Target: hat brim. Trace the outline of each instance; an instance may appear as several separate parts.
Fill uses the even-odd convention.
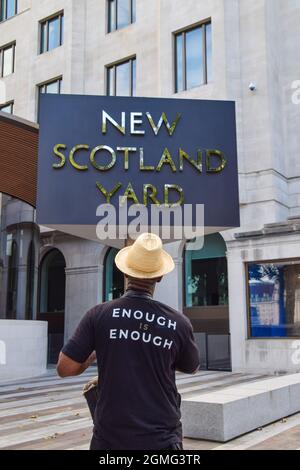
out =
[[[132,277],[140,279],[152,279],[160,277],[165,275],[169,273],[174,269],[175,265],[173,259],[166,251],[162,250],[161,254],[163,263],[162,262],[163,266],[159,270],[148,272],[137,270],[132,268],[128,266],[127,261],[127,256],[131,246],[127,246],[129,247],[125,247],[118,252],[115,258],[115,263],[119,270],[125,274]]]

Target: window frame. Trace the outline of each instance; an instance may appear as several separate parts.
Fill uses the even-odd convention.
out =
[[[8,0],[0,0],[0,23],[12,18],[18,14],[18,0],[14,0],[14,4],[15,6],[14,11],[15,11],[13,15],[9,17],[7,17],[7,6]],[[1,17],[1,12],[3,9],[3,17]]]
[[[131,57],[106,65],[105,68],[106,72],[105,91],[106,96],[120,96],[116,94],[117,83],[116,79],[117,75],[116,76],[117,67],[124,64],[129,63],[130,63],[129,80],[129,84],[130,92],[129,97],[133,97],[133,84],[134,84],[133,77],[133,65],[135,61],[135,70],[136,68],[136,56],[131,56]],[[110,82],[109,73],[113,68],[113,95],[110,95],[109,90],[110,86]]]
[[[39,21],[39,47],[38,51],[40,55],[49,52],[62,46],[63,44],[64,36],[63,31],[64,33],[64,24],[63,26],[64,18],[64,10],[61,11],[56,13],[50,16]],[[49,23],[56,18],[59,19],[59,45],[53,48],[49,49]],[[43,28],[44,24],[46,27],[46,48],[44,51],[43,46]]]
[[[128,2],[130,13],[130,22],[124,26],[118,28],[118,4],[119,0],[106,0],[107,10],[107,21],[106,30],[107,34],[113,33],[113,32],[121,30],[127,27],[136,22],[136,11],[134,13],[134,9],[136,10],[136,1],[134,0],[127,0]],[[111,8],[114,8],[114,14],[115,22],[112,28],[111,27]],[[114,5],[111,7],[112,3]]]
[[[0,78],[5,78],[11,75],[15,72],[15,59],[16,41],[14,41],[10,43],[0,47]],[[12,47],[12,71],[8,74],[4,76],[3,74],[4,70],[4,54],[6,50],[11,49]]]
[[[212,82],[208,80],[207,52],[207,35],[206,31],[209,24],[212,28],[212,18],[208,18],[192,25],[173,32],[173,62],[174,66],[173,68],[174,72],[173,85],[174,92],[175,94],[183,92],[206,85]],[[187,78],[186,55],[186,34],[197,29],[202,29],[202,45],[203,67],[203,83],[187,89]],[[177,62],[177,37],[182,36],[182,75],[183,89],[181,90],[178,89],[178,78],[177,69],[178,71]]]
[[[42,88],[46,88],[47,86],[58,82],[58,90],[59,90],[57,94],[61,94],[62,90],[63,75],[59,75],[61,76],[56,77],[36,85],[37,89],[37,122],[39,122],[39,113],[40,95],[46,92],[41,92]]]
[[[252,336],[251,331],[252,326],[251,325],[251,304],[250,299],[249,276],[249,265],[258,264],[256,265],[269,264],[276,264],[289,265],[300,264],[300,258],[289,258],[287,259],[279,259],[257,260],[244,262],[244,275],[246,290],[246,307],[247,313],[246,311],[247,319],[247,340],[250,341],[283,340],[291,341],[295,340],[300,339],[300,336],[295,336],[289,337],[291,336],[281,337],[265,337],[261,336],[257,337]]]
[[[7,113],[9,115],[13,115],[14,101],[12,100],[10,101],[9,101],[0,105],[0,111],[3,112]],[[6,107],[9,107],[10,105],[11,109],[11,112],[4,111],[2,110]]]

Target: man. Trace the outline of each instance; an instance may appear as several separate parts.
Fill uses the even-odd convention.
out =
[[[163,249],[161,239],[153,234],[141,234],[131,246],[123,248],[116,256],[115,263],[125,276],[126,293],[121,298],[98,305],[86,313],[73,336],[64,347],[60,355],[57,367],[58,374],[62,377],[77,375],[83,372],[94,360],[96,354],[99,373],[99,396],[94,418],[94,430],[91,445],[91,450],[141,450],[182,449],[182,432],[180,418],[180,396],[177,390],[175,380],[175,370],[191,374],[199,369],[199,354],[194,340],[192,326],[189,320],[182,314],[152,298],[156,282],[160,281],[162,276],[172,271],[174,264],[172,257]]]

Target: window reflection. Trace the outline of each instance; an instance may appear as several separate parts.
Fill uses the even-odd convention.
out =
[[[6,17],[9,18],[15,15],[17,11],[17,1],[15,0],[7,0],[6,3]]]
[[[0,75],[1,77],[5,77],[13,73],[14,73],[15,51],[15,43],[11,44],[11,45],[0,48]]]
[[[12,17],[17,14],[18,0],[0,0],[0,21],[3,21],[8,19]]]
[[[64,17],[62,12],[54,17],[43,21],[40,24],[40,53],[43,53],[58,47],[63,44],[63,35]]]
[[[127,0],[118,0],[117,3],[117,29],[119,29],[126,26],[131,23],[130,18],[130,12],[129,3],[131,3]]]
[[[176,36],[176,67],[177,71],[176,78],[176,90],[181,92],[184,88],[183,79],[183,35],[181,34]]]
[[[205,235],[204,245],[201,250],[186,250],[185,255],[185,288],[186,296],[185,307],[196,307],[228,305],[228,288],[227,261],[225,253],[225,243],[219,234]]]
[[[10,114],[13,114],[13,105],[14,103],[12,102],[10,102],[5,104],[1,106],[0,107],[0,111],[3,112]]]
[[[128,96],[131,94],[130,91],[130,64],[131,63],[128,62],[121,64],[116,67],[116,95],[119,96]]]
[[[212,80],[212,50],[211,27],[211,23],[209,22],[196,27],[182,32],[175,35],[175,92],[178,92],[202,85]]]
[[[109,249],[105,259],[105,275],[104,280],[105,278],[104,300],[109,301],[121,297],[124,293],[124,279],[123,275],[116,266],[114,262],[115,257],[118,252],[118,250],[114,248]]]
[[[252,337],[288,337],[299,336],[300,332],[300,264],[252,264],[248,265],[249,305],[250,303],[250,331]]]
[[[226,258],[215,258],[217,259],[205,260],[192,260],[191,276],[187,280],[187,284],[189,303],[187,306],[203,306],[224,305],[228,305],[227,274],[227,265]]]
[[[211,82],[212,80],[212,30],[211,23],[209,23],[205,26],[206,28],[206,58],[207,78],[207,82]]]
[[[59,25],[60,21],[59,18],[55,18],[49,21],[49,45],[48,49],[50,50],[59,46],[60,44],[60,29]]]
[[[136,59],[134,58],[127,61],[111,66],[107,68],[107,94],[110,96],[135,96],[136,92]]]
[[[204,80],[203,71],[203,46],[202,41],[203,39],[202,28],[198,28],[193,30],[186,33],[186,88],[188,89],[203,84]]]
[[[107,0],[108,4],[108,32],[112,32],[116,30],[127,26],[132,23],[136,21],[136,0]]]

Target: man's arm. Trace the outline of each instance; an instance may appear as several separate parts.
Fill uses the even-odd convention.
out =
[[[177,367],[176,366],[176,371],[183,373],[190,374],[188,375],[193,375],[197,373],[199,371],[200,365],[201,364],[199,364],[194,371],[190,372],[182,370],[181,370]]]
[[[62,352],[60,352],[59,359],[57,365],[57,372],[60,377],[65,378],[63,377],[75,376],[79,375],[85,371],[96,359],[96,354],[94,351],[84,363],[80,363],[75,361],[66,355]]]
[[[200,360],[198,348],[195,342],[194,338],[193,329],[191,323],[189,322],[187,330],[185,336],[183,340],[184,341],[183,346],[181,350],[178,355],[175,366],[176,370],[188,374],[195,374],[199,370],[200,366]]]
[[[93,309],[87,312],[80,322],[75,332],[65,345],[60,353],[57,368],[57,372],[60,377],[76,376],[85,371],[96,359],[94,332],[94,318],[95,310]]]

